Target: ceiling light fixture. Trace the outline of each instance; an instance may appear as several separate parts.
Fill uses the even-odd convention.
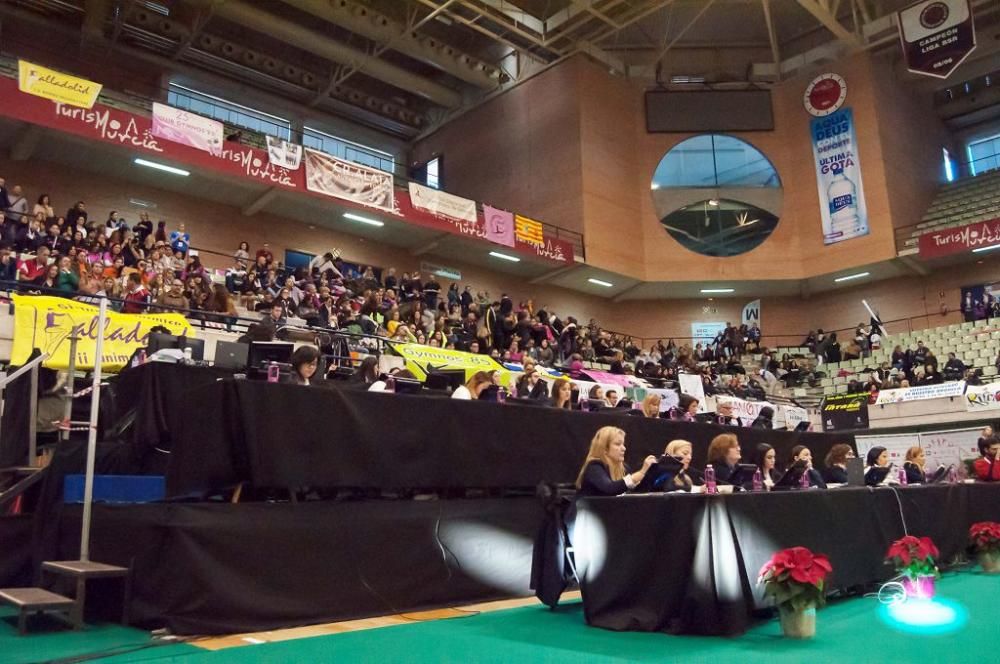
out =
[[[1000,249],[1000,244],[995,245],[990,246],[977,248],[972,250],[973,253],[978,253],[990,251]]]
[[[140,158],[135,158],[134,163],[138,165],[147,167],[182,176],[189,176],[190,172],[189,171]]]
[[[715,207],[719,206],[719,201],[716,199],[711,199],[707,201],[707,202],[709,206]]]
[[[699,291],[703,294],[724,294],[733,293],[735,289],[733,288],[710,288],[706,289],[702,289]]]
[[[605,287],[613,287],[613,284],[609,282],[594,278],[588,278],[588,282],[597,285]]]
[[[345,218],[356,222],[378,227],[384,226],[384,222],[352,213],[345,213],[341,216]]]
[[[866,277],[870,275],[870,272],[863,272],[836,278],[833,280],[836,283],[853,280]]]
[[[489,255],[493,257],[512,262],[520,262],[520,258],[501,253],[500,252],[490,251]]]

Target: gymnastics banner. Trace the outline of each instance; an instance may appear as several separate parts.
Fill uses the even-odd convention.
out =
[[[863,190],[855,130],[851,108],[843,108],[825,116],[812,118],[810,123],[822,222],[824,244],[830,244],[866,235],[870,232]]]
[[[479,371],[493,372],[499,370],[503,383],[507,383],[510,372],[488,355],[478,354],[411,343],[387,342],[392,350],[404,359],[406,368],[420,381],[424,382],[429,374],[435,372],[445,372],[464,371],[466,380]]]
[[[27,362],[34,348],[51,356],[42,364],[51,369],[68,369],[69,363],[70,336],[77,335],[76,364],[77,369],[93,369],[96,353],[96,340],[98,332],[98,307],[65,298],[46,296],[28,296],[14,294],[14,326],[11,365],[22,365]],[[189,322],[180,313],[121,314],[108,310],[107,323],[104,332],[103,371],[114,372],[123,368],[136,350],[146,346],[146,339],[152,326],[164,326],[174,335],[195,336]]]
[[[977,386],[968,386],[965,393],[965,398],[966,410],[970,412],[978,412],[996,410],[1000,410],[1000,382],[994,382],[985,385]]]
[[[18,60],[19,70],[18,85],[20,91],[67,105],[88,109],[92,108],[102,88],[101,84],[66,74],[34,64],[24,60]]]
[[[224,125],[220,122],[180,109],[154,102],[152,120],[152,134],[157,137],[204,151],[217,156],[221,154],[224,137]]]
[[[392,174],[383,171],[340,159],[322,152],[305,148],[305,165],[306,187],[310,191],[395,213],[394,194],[394,179]]]

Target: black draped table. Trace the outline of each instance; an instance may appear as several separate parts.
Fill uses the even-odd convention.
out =
[[[965,549],[969,525],[981,520],[1000,520],[1000,484],[959,484],[886,488],[854,488],[726,495],[654,494],[578,500],[573,539],[587,623],[606,629],[720,635],[746,632],[753,610],[768,606],[755,580],[760,569],[776,550],[801,545],[829,556],[833,569],[827,591],[851,589],[889,579],[893,571],[882,561],[891,542],[907,533],[932,538],[941,551],[941,561],[947,562]]]
[[[540,482],[573,483],[597,429],[609,424],[626,430],[629,459],[638,463],[646,454],[661,454],[668,441],[681,437],[694,443],[694,463],[703,465],[709,441],[721,432],[736,432],[747,457],[758,442],[769,442],[785,458],[796,444],[808,445],[820,459],[835,442],[854,443],[853,436],[734,428],[629,416],[617,410],[588,413],[516,404],[456,400],[347,389],[334,382],[318,388],[229,378],[183,391],[174,409],[172,452],[167,473],[167,493],[174,496],[217,489],[244,482],[261,487],[360,487],[386,489],[534,488]]]

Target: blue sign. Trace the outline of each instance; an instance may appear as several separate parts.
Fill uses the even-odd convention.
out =
[[[857,144],[851,108],[843,108],[826,116],[813,118],[810,123],[825,245],[869,234],[869,226],[863,191]]]

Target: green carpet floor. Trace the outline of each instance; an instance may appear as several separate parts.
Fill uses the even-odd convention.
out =
[[[765,662],[769,664],[813,662],[916,662],[930,658],[937,662],[984,662],[995,661],[1000,626],[1000,577],[965,572],[949,574],[939,581],[939,597],[957,604],[967,613],[968,621],[944,634],[914,634],[891,627],[879,617],[884,611],[874,598],[853,598],[833,603],[818,613],[818,637],[810,641],[783,640],[777,620],[757,625],[747,634],[737,638],[667,636],[663,634],[612,632],[589,627],[584,623],[581,603],[570,604],[555,612],[539,607],[505,610],[459,618],[208,652],[189,645],[162,646],[116,655],[100,662],[187,662],[210,664],[258,662],[478,662],[568,662],[575,664],[598,662]],[[145,633],[114,626],[93,627],[82,633],[54,632],[18,637],[7,617],[0,622],[0,662],[39,662],[149,642]]]

